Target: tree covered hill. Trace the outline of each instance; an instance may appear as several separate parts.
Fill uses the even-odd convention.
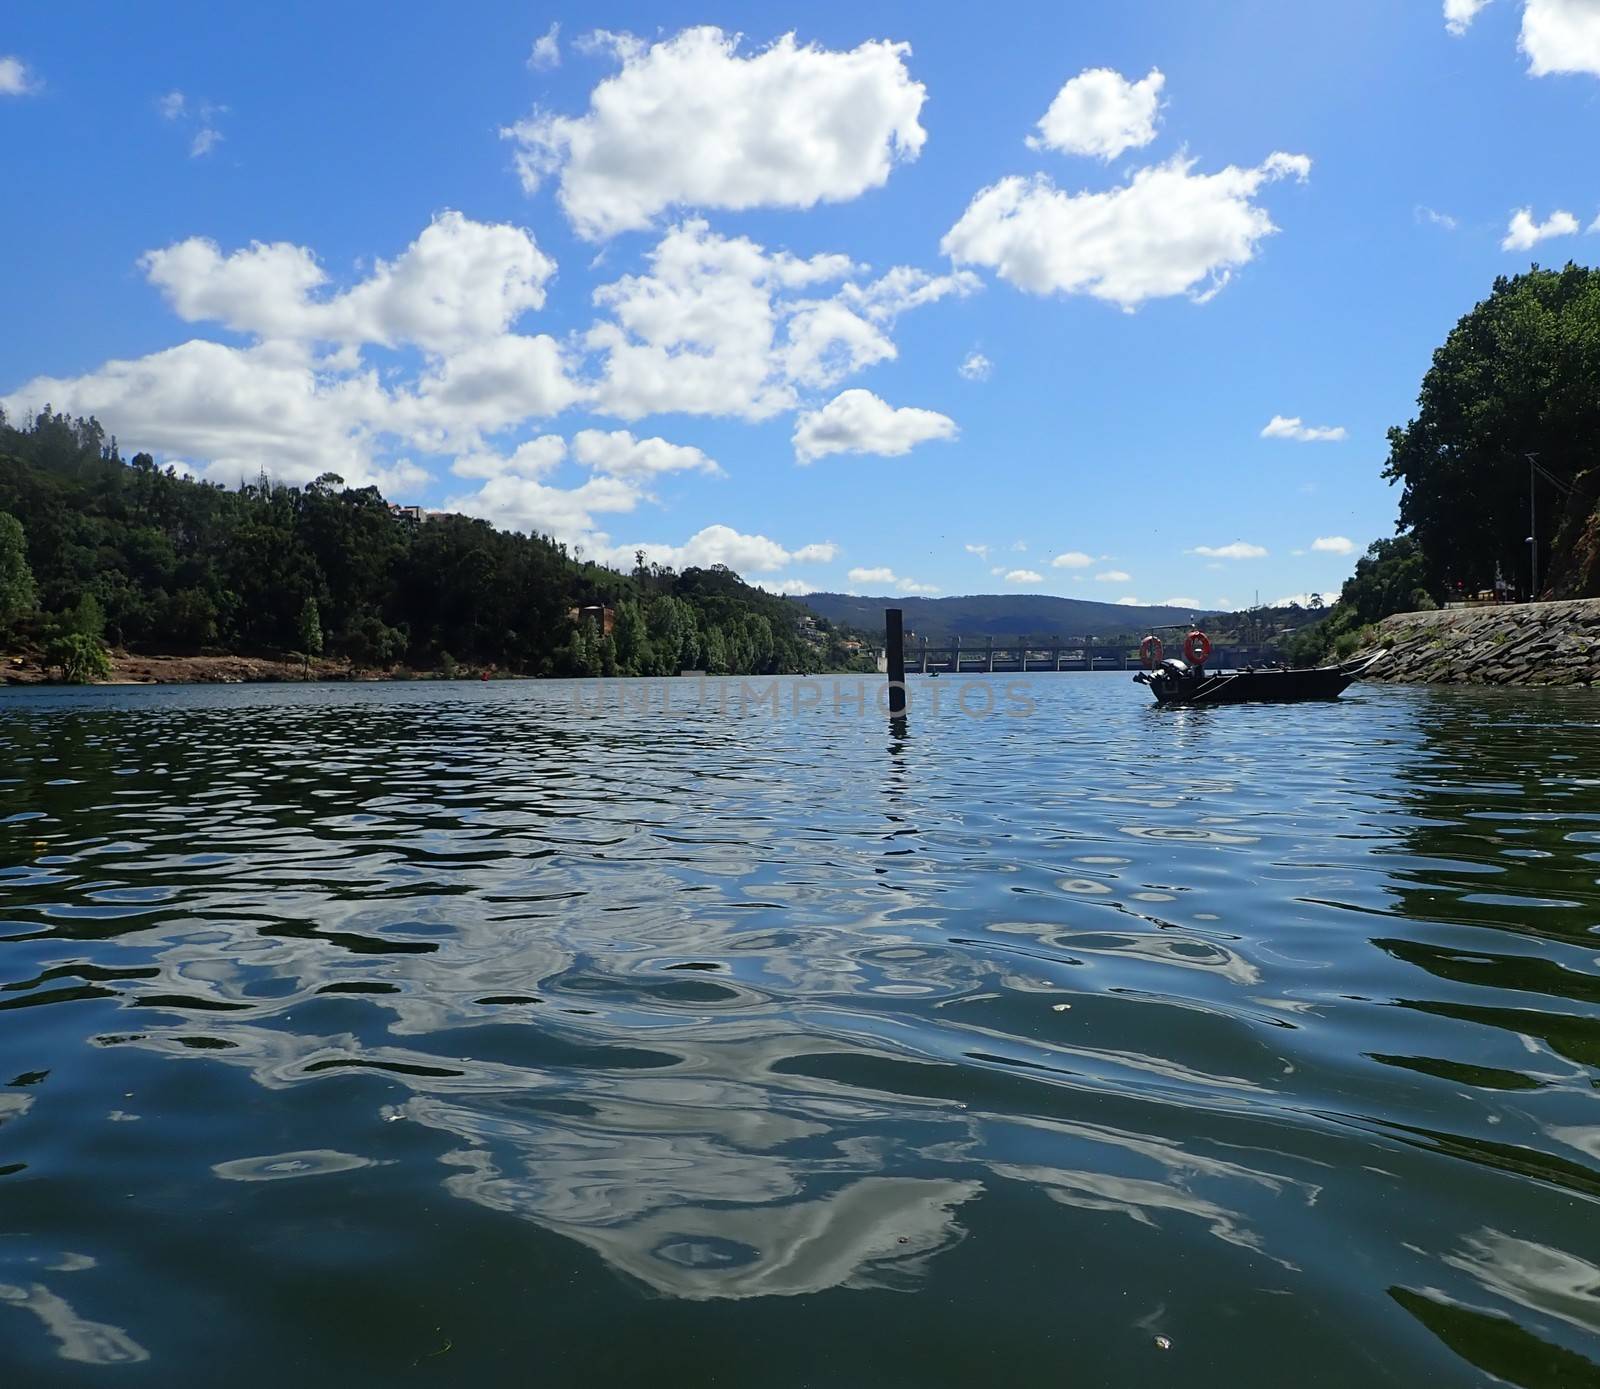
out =
[[[554,540],[502,531],[481,520],[450,514],[417,521],[397,514],[374,487],[354,489],[328,474],[301,489],[261,480],[234,490],[162,471],[146,453],[124,462],[97,422],[47,412],[28,425],[14,426],[0,412],[0,648],[99,638],[143,652],[326,652],[369,668],[401,663],[430,668],[461,662],[533,674],[674,674],[686,667],[729,673],[781,673],[841,665],[848,659],[825,621],[818,635],[801,630],[801,612],[783,599],[747,585],[727,568],[672,570],[640,564],[630,575],[578,560]],[[590,605],[613,609],[613,631],[570,614]]]
[[[931,639],[944,640],[953,635],[964,637],[1047,637],[1116,636],[1141,632],[1152,626],[1186,623],[1197,614],[1193,609],[1164,606],[1138,607],[1036,594],[988,595],[937,598],[915,597],[864,597],[825,592],[809,594],[796,601],[834,623],[866,630],[881,629],[884,607],[902,607],[906,629]]]

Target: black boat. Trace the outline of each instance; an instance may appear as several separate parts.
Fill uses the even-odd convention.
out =
[[[1182,660],[1170,659],[1133,677],[1135,682],[1148,684],[1158,705],[1216,705],[1267,702],[1297,702],[1335,699],[1387,653],[1382,650],[1334,665],[1314,668],[1247,668],[1243,670],[1214,672],[1192,667]]]

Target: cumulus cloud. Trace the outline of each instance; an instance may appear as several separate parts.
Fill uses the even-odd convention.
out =
[[[1019,585],[1035,585],[1043,582],[1043,575],[1035,571],[1024,569],[1014,569],[1007,572],[1004,577],[1006,582]]]
[[[1179,596],[1158,600],[1156,606],[1197,608],[1201,606],[1200,601],[1196,598],[1184,596]]]
[[[449,210],[437,216],[395,262],[377,261],[368,277],[348,290],[323,298],[312,297],[329,280],[310,249],[289,243],[259,243],[225,256],[211,240],[195,236],[144,256],[140,267],[186,321],[215,320],[235,330],[265,337],[380,344],[391,347],[409,343],[440,351],[504,333],[521,313],[544,306],[546,284],[557,268],[526,230],[503,224],[486,224]]]
[[[1256,544],[1240,541],[1236,541],[1219,547],[1196,546],[1190,553],[1209,558],[1224,560],[1238,560],[1264,558],[1269,554],[1267,549]]]
[[[943,237],[940,248],[957,263],[988,266],[1018,288],[1034,294],[1085,293],[1130,311],[1149,299],[1186,294],[1200,303],[1224,287],[1233,272],[1253,259],[1262,240],[1277,230],[1266,210],[1251,201],[1264,185],[1289,176],[1304,181],[1310,173],[1309,158],[1276,152],[1253,169],[1230,166],[1212,175],[1194,173],[1195,161],[1185,156],[1135,172],[1131,182],[1107,192],[1070,194],[1059,189],[1046,177],[1007,177],[976,195],[954,227]]]
[[[963,361],[958,368],[958,373],[964,378],[971,381],[987,381],[992,376],[993,364],[982,352],[972,351]]]
[[[1529,59],[1529,72],[1534,76],[1574,73],[1600,76],[1600,6],[1593,0],[1526,0],[1518,45]]]
[[[1155,139],[1164,75],[1155,68],[1139,82],[1130,82],[1114,69],[1088,69],[1062,86],[1038,125],[1039,135],[1027,138],[1029,146],[1110,160],[1128,149],[1146,146]]]
[[[1543,224],[1534,220],[1531,208],[1521,208],[1514,213],[1507,232],[1501,243],[1501,249],[1508,251],[1530,249],[1546,239],[1575,234],[1580,230],[1578,220],[1569,212],[1562,210],[1555,211]]]
[[[926,91],[907,71],[908,45],[874,40],[844,52],[799,45],[791,33],[759,52],[741,54],[739,37],[702,25],[650,45],[626,35],[603,35],[596,46],[610,49],[622,69],[593,88],[587,113],[574,118],[537,110],[501,133],[515,144],[517,172],[531,194],[547,176],[557,179],[560,206],[584,238],[597,240],[647,225],[671,207],[719,208],[794,207],[849,200],[886,182],[896,161],[915,159],[926,138],[918,119]]]
[[[1110,570],[1099,573],[1094,576],[1096,582],[1126,583],[1131,581],[1132,576],[1128,573],[1120,570]]]
[[[808,581],[797,579],[772,580],[768,579],[756,579],[753,585],[766,591],[783,596],[804,596],[817,591],[817,585]]]
[[[1093,557],[1085,553],[1076,551],[1068,551],[1057,555],[1051,560],[1052,567],[1061,568],[1078,569],[1087,568],[1094,563]]]
[[[679,570],[690,567],[707,568],[722,564],[742,575],[774,573],[800,560],[802,555],[822,549],[832,550],[832,546],[805,545],[794,551],[763,535],[744,534],[729,526],[716,524],[703,528],[682,545],[676,546],[648,543],[617,546],[611,553],[630,562],[635,551],[643,549],[647,562],[665,565]]]
[[[1323,442],[1342,441],[1348,436],[1344,426],[1307,426],[1300,417],[1287,417],[1275,415],[1261,431],[1260,437],[1268,439],[1280,439],[1298,442]]]
[[[1572,74],[1600,75],[1600,7],[1591,0],[1524,0],[1518,46],[1529,61],[1529,73],[1533,76]],[[1463,34],[1490,0],[1444,0],[1446,28],[1457,37]]]
[[[71,415],[97,416],[114,433],[159,456],[187,459],[199,474],[230,484],[251,478],[264,467],[285,482],[305,482],[330,469],[355,485],[379,482],[384,475],[371,459],[370,422],[384,418],[389,402],[374,372],[335,377],[316,371],[307,355],[275,344],[243,349],[196,339],[136,360],[114,360],[85,375],[69,379],[37,377],[0,401],[8,414],[21,415],[46,403]],[[418,468],[399,485],[413,487],[427,478]]]
[[[534,41],[525,65],[532,71],[548,71],[560,65],[561,57],[559,39],[561,24],[555,20],[544,34]]]
[[[912,578],[896,575],[893,569],[885,566],[851,568],[847,575],[848,580],[853,583],[891,587],[901,594],[916,595],[931,595],[941,592],[937,586],[921,583]]]
[[[1140,598],[1133,596],[1125,596],[1116,600],[1116,605],[1122,606],[1139,607],[1150,606]]]
[[[964,550],[968,553],[973,555],[987,562],[989,556],[990,548],[987,544],[977,544],[969,543],[964,545]]]
[[[24,60],[12,55],[0,55],[0,96],[22,96],[31,94],[39,90],[43,83],[31,72]]]
[[[837,556],[839,547],[832,542],[822,542],[803,545],[793,553],[793,561],[800,564],[832,562]]]
[[[694,471],[721,476],[722,468],[699,448],[673,444],[659,437],[637,439],[628,430],[604,431],[586,428],[573,437],[573,455],[578,462],[596,471],[619,477],[641,480],[672,472]]]
[[[1486,7],[1490,0],[1444,0],[1443,10],[1447,31],[1458,37],[1465,33],[1481,10]]]
[[[562,488],[508,471],[488,478],[478,492],[455,496],[444,503],[447,510],[488,520],[500,527],[548,535],[559,541],[588,547],[604,541],[603,533],[597,533],[597,515],[633,512],[646,497],[638,487],[626,480],[596,476],[575,488]]]
[[[800,414],[793,437],[797,460],[804,463],[832,454],[864,454],[890,457],[903,455],[924,441],[954,438],[958,431],[954,421],[938,412],[912,407],[894,408],[873,393],[861,388],[842,392],[822,408]]]
[[[949,295],[971,293],[978,281],[968,272],[936,277],[903,265],[865,284],[853,279],[862,271],[846,255],[820,254],[804,259],[712,232],[703,220],[689,220],[668,230],[648,255],[644,273],[627,275],[595,292],[595,303],[610,315],[590,328],[585,343],[603,359],[597,388],[599,408],[628,420],[668,411],[762,419],[795,407],[799,388],[828,389],[853,372],[897,356],[889,331],[899,314]],[[831,282],[844,282],[825,299],[815,292]]]
[[[414,464],[376,461],[397,442],[429,452],[480,453],[484,434],[564,409],[582,394],[554,338],[512,334],[509,326],[524,310],[540,306],[554,263],[519,229],[481,224],[451,212],[438,217],[394,263],[380,261],[352,287],[330,294],[327,276],[309,249],[285,243],[257,244],[225,255],[214,243],[195,237],[146,254],[140,266],[180,318],[212,321],[256,339],[245,348],[197,339],[136,360],[113,361],[70,381],[41,376],[6,397],[8,409],[42,405],[98,416],[108,428],[158,455],[185,460],[206,476],[233,483],[264,468],[285,482],[305,481],[330,468],[350,481],[413,488],[428,476]],[[362,359],[368,345],[420,348],[420,360],[379,373]]]
[[[1310,547],[1313,552],[1328,553],[1344,556],[1351,554],[1357,549],[1355,542],[1345,536],[1328,536],[1315,538]]]
[[[567,456],[567,442],[559,435],[543,435],[521,443],[509,456],[486,450],[481,450],[459,456],[453,463],[450,471],[464,478],[491,478],[509,474],[526,478],[542,477],[553,471]]]

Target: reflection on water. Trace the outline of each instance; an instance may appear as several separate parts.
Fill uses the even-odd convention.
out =
[[[16,692],[0,696],[0,1042],[0,1366],[29,1383],[75,1382],[73,1364],[121,1362],[120,1377],[191,1381],[226,1352],[233,1384],[278,1383],[277,1356],[292,1343],[300,1382],[336,1384],[429,1369],[494,1383],[538,1346],[547,1382],[938,1383],[984,1378],[1132,1383],[1172,1370],[1189,1383],[1475,1383],[1479,1371],[1522,1385],[1590,1383],[1600,1358],[1600,743],[1586,695],[1371,689],[1332,707],[1158,712],[1112,676],[1034,679],[1035,718],[780,716],[699,707],[583,713],[561,685]]]

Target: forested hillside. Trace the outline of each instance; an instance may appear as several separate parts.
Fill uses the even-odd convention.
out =
[[[777,673],[814,669],[846,659],[827,623],[808,641],[794,605],[745,584],[727,568],[672,570],[640,565],[630,574],[579,561],[551,539],[505,532],[458,514],[414,520],[396,514],[375,488],[349,488],[331,474],[299,489],[262,480],[233,490],[162,471],[146,453],[124,462],[97,422],[46,413],[18,428],[0,416],[0,647],[40,650],[70,640],[111,643],[146,652],[325,653],[364,667],[448,667],[457,662],[534,674],[674,674],[684,667],[731,673]],[[572,621],[571,610],[597,605],[614,610],[612,633],[593,620]]]
[[[906,628],[933,639],[944,639],[953,635],[1006,637],[1113,636],[1142,632],[1152,625],[1185,623],[1197,614],[1195,609],[1165,606],[1139,607],[1037,594],[981,595],[938,598],[914,597],[865,597],[836,593],[813,593],[800,600],[808,609],[837,623],[867,629],[882,622],[882,610],[889,605],[903,608]]]

